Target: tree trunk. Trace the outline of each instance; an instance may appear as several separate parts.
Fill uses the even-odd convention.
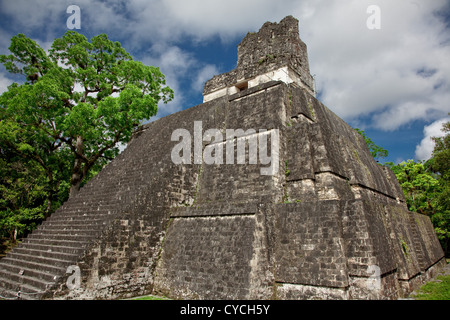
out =
[[[51,169],[47,169],[49,170],[46,170],[49,183],[48,181],[49,190],[47,198],[47,205],[46,210],[44,214],[44,219],[46,219],[50,216],[52,208],[52,202],[57,189],[54,185],[55,183],[55,181],[53,179],[53,174]]]
[[[69,194],[69,198],[71,198],[77,194],[80,188],[81,183],[84,177],[84,171],[82,167],[83,162],[82,158],[77,155],[79,154],[83,154],[83,138],[80,136],[77,137],[76,146],[76,151],[74,165],[72,170],[72,174],[71,183]]]

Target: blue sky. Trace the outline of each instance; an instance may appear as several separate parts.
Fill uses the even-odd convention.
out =
[[[230,0],[226,1],[176,0],[89,1],[85,0],[0,0],[0,53],[6,54],[12,35],[23,33],[35,40],[45,49],[49,48],[54,38],[59,37],[68,30],[66,20],[71,16],[66,11],[68,6],[77,5],[81,11],[81,29],[77,31],[89,37],[104,32],[113,40],[121,42],[123,47],[136,59],[150,65],[159,66],[167,78],[168,83],[175,91],[175,99],[167,105],[161,105],[157,118],[201,104],[203,83],[214,75],[230,71],[235,67],[237,58],[237,45],[247,33],[256,31],[267,21],[278,22],[289,14],[299,19],[300,36],[308,47],[311,74],[315,76],[319,100],[352,126],[365,130],[375,143],[389,151],[388,161],[398,162],[409,159],[428,159],[433,146],[430,136],[440,135],[441,123],[449,120],[450,102],[450,1],[446,0],[270,0]],[[366,25],[371,16],[366,10],[371,4],[380,8],[380,29],[371,30]],[[7,90],[7,86],[16,80],[0,66],[0,92]]]

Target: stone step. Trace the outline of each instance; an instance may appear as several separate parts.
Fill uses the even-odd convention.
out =
[[[119,204],[110,205],[112,204],[98,206],[100,205],[97,204],[96,205],[82,206],[66,208],[57,212],[56,212],[51,216],[57,216],[62,214],[65,215],[71,215],[90,214],[88,215],[97,214],[101,214],[110,212],[114,212],[117,208]]]
[[[52,266],[60,268],[64,268],[70,265],[75,263],[75,260],[63,259],[65,260],[55,258],[39,256],[34,256],[32,255],[15,252],[10,252],[5,259],[8,258],[18,260],[22,260],[24,264],[28,262],[40,264],[42,265],[42,267],[47,269],[48,268],[44,266]],[[21,263],[17,263],[18,266]]]
[[[2,279],[0,282],[0,301],[3,300],[19,300],[19,296],[18,298],[17,293],[18,290],[7,289],[8,285],[7,285],[9,281],[6,279]]]
[[[46,231],[36,231],[36,230],[26,238],[29,239],[42,239],[59,241],[63,240],[76,241],[83,241],[81,242],[91,241],[98,237],[100,231],[83,231],[85,232],[75,231],[72,232],[68,231],[58,232],[50,230]],[[54,245],[60,245],[59,243],[53,242]]]
[[[7,264],[11,266],[16,266],[20,268],[26,268],[32,270],[36,270],[38,271],[56,275],[59,274],[64,273],[67,267],[68,266],[62,266],[52,265],[44,262],[44,263],[35,262],[33,261],[21,260],[14,257],[9,257],[7,256],[0,261],[3,264]]]
[[[31,249],[43,251],[65,253],[79,255],[86,249],[84,247],[76,246],[71,246],[73,247],[68,246],[56,245],[43,244],[32,242],[28,242],[26,243],[22,243],[20,247],[21,248]]]
[[[14,250],[15,254],[16,253],[27,255],[31,255],[35,257],[40,257],[49,258],[67,261],[75,261],[75,260],[78,256],[78,254],[70,253],[59,252],[51,250],[52,249],[46,250],[41,250],[29,248],[21,247],[19,249],[19,247]]]
[[[54,233],[36,233],[34,232],[27,237],[27,238],[31,240],[31,239],[50,240],[57,240],[55,241],[64,240],[68,240],[75,241],[80,240],[84,241],[89,240],[93,240],[98,237],[98,233],[87,235],[68,234]]]
[[[116,211],[119,205],[120,204],[110,204],[98,205],[98,203],[84,206],[76,206],[57,211],[51,216],[66,215],[71,215],[88,214],[90,215],[98,213],[98,214],[102,214],[106,213],[111,212],[111,213]]]
[[[21,288],[22,285],[27,285],[33,287],[33,291],[42,291],[42,293],[49,287],[54,284],[54,281],[47,281],[34,277],[25,275],[25,271],[23,275],[15,273],[9,271],[5,269],[0,269],[0,278],[7,279],[9,280],[4,287],[11,290],[17,290],[17,288]]]
[[[21,284],[14,281],[9,280],[6,278],[2,278],[2,281],[0,281],[0,299],[9,300],[36,300],[40,298],[43,294],[42,290],[31,285],[27,284]],[[20,292],[20,295],[17,293]]]
[[[67,227],[80,225],[89,226],[92,228],[102,228],[108,223],[109,219],[109,217],[104,219],[97,218],[85,219],[82,217],[74,218],[69,217],[65,218],[60,218],[53,220],[46,221],[46,223],[39,226],[36,230],[49,226],[58,227],[56,226],[63,227]]]
[[[97,198],[93,198],[89,197],[85,203],[79,203],[68,205],[67,204],[58,209],[62,211],[66,211],[70,210],[72,211],[89,210],[100,210],[104,209],[113,210],[120,203],[116,200],[111,201],[111,195],[102,195]]]
[[[113,216],[113,214],[109,213],[104,213],[102,214],[90,214],[92,215],[87,214],[83,215],[79,214],[68,215],[64,216],[58,216],[51,219],[48,219],[44,225],[48,222],[48,223],[53,222],[57,222],[71,224],[100,224],[98,223],[106,224],[102,222],[108,222]]]
[[[45,221],[47,222],[54,222],[73,223],[86,224],[91,223],[95,224],[96,223],[102,223],[111,218],[113,214],[110,214],[106,213],[106,214],[99,215],[101,214],[91,215],[75,215],[71,216],[71,215],[60,216],[60,215],[52,217],[51,217]]]
[[[65,225],[63,224],[70,225],[93,225],[106,224],[113,215],[112,214],[104,213],[105,214],[87,215],[74,215],[56,216],[52,218],[49,218],[45,221],[38,227],[49,225]]]
[[[115,212],[115,210],[111,209],[104,209],[100,210],[94,209],[95,210],[75,209],[66,209],[65,211],[61,212],[55,213],[50,217],[46,220],[54,220],[51,218],[63,216],[70,217],[78,217],[80,216],[91,217],[99,215],[104,215],[111,214]]]
[[[91,223],[87,224],[87,223],[82,224],[80,223],[65,223],[62,221],[46,222],[48,223],[43,224],[39,227],[39,231],[41,232],[52,231],[77,231],[75,230],[84,231],[98,231],[104,225],[103,223],[104,221],[99,220],[97,224]]]
[[[56,226],[48,228],[40,228],[36,229],[33,233],[33,235],[39,235],[46,234],[51,236],[56,235],[65,235],[84,236],[88,236],[97,234],[101,229],[99,228],[86,228],[84,229],[72,228],[71,229],[69,225],[65,226]]]
[[[114,215],[114,212],[108,211],[103,212],[89,213],[68,213],[63,215],[59,214],[57,215],[53,215],[45,220],[42,225],[52,222],[67,222],[71,223],[73,222],[77,222],[81,224],[95,223],[101,221],[105,221]]]
[[[124,204],[134,200],[137,196],[128,194],[139,187],[139,181],[143,181],[142,171],[136,170],[131,172],[119,166],[102,172],[100,177],[96,178],[83,188],[77,196],[69,200],[37,228],[19,245],[0,261],[0,297],[3,292],[14,299],[17,295],[18,290],[22,291],[21,299],[38,299],[57,281],[66,274],[67,266],[76,265],[78,259],[89,246],[101,233],[111,220],[118,216],[118,208],[123,208]]]
[[[16,265],[3,262],[0,261],[0,273],[2,269],[16,275],[24,275],[28,277],[31,277],[36,278],[42,280],[46,282],[53,282],[57,280],[58,276],[54,273],[50,273],[45,271],[41,271],[41,269],[34,269]],[[58,271],[60,271],[59,268]],[[63,269],[60,270],[63,271]]]
[[[53,247],[58,247],[79,248],[85,248],[89,245],[90,241],[81,239],[69,240],[47,239],[31,239],[27,238],[19,245],[21,246],[25,246],[29,244],[42,245]]]
[[[88,206],[93,205],[105,205],[117,203],[117,195],[124,192],[117,190],[109,190],[106,192],[84,192],[84,194],[79,197],[75,199],[71,199],[64,203],[61,207],[61,209],[71,208],[75,207],[76,208]],[[115,181],[111,183],[116,183]]]

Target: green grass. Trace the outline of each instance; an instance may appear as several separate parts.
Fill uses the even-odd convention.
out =
[[[450,300],[450,276],[439,276],[435,279],[438,281],[431,281],[426,284],[416,291],[418,292],[412,296],[417,300]]]
[[[148,296],[144,296],[131,299],[132,300],[168,300],[168,298],[157,296],[150,295]]]

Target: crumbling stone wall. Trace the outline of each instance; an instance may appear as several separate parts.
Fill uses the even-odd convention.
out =
[[[267,22],[263,25],[259,31],[254,33],[248,33],[238,47],[237,79],[243,79],[251,78],[257,75],[266,73],[268,71],[277,69],[285,65],[289,65],[300,74],[309,87],[313,88],[312,79],[309,69],[309,63],[306,44],[299,39],[299,35],[298,20],[290,15],[282,20],[279,24],[275,23]]]
[[[293,81],[313,95],[315,94],[314,80],[310,73],[308,57],[306,44],[299,37],[298,20],[292,16],[288,16],[279,23],[266,22],[257,33],[248,33],[238,46],[238,59],[236,69],[226,73],[215,76],[206,82],[203,91],[203,95],[206,96],[218,90],[243,83],[262,75],[265,79],[259,81],[263,82],[268,82],[273,75],[268,72],[279,70],[286,66],[280,73]]]

